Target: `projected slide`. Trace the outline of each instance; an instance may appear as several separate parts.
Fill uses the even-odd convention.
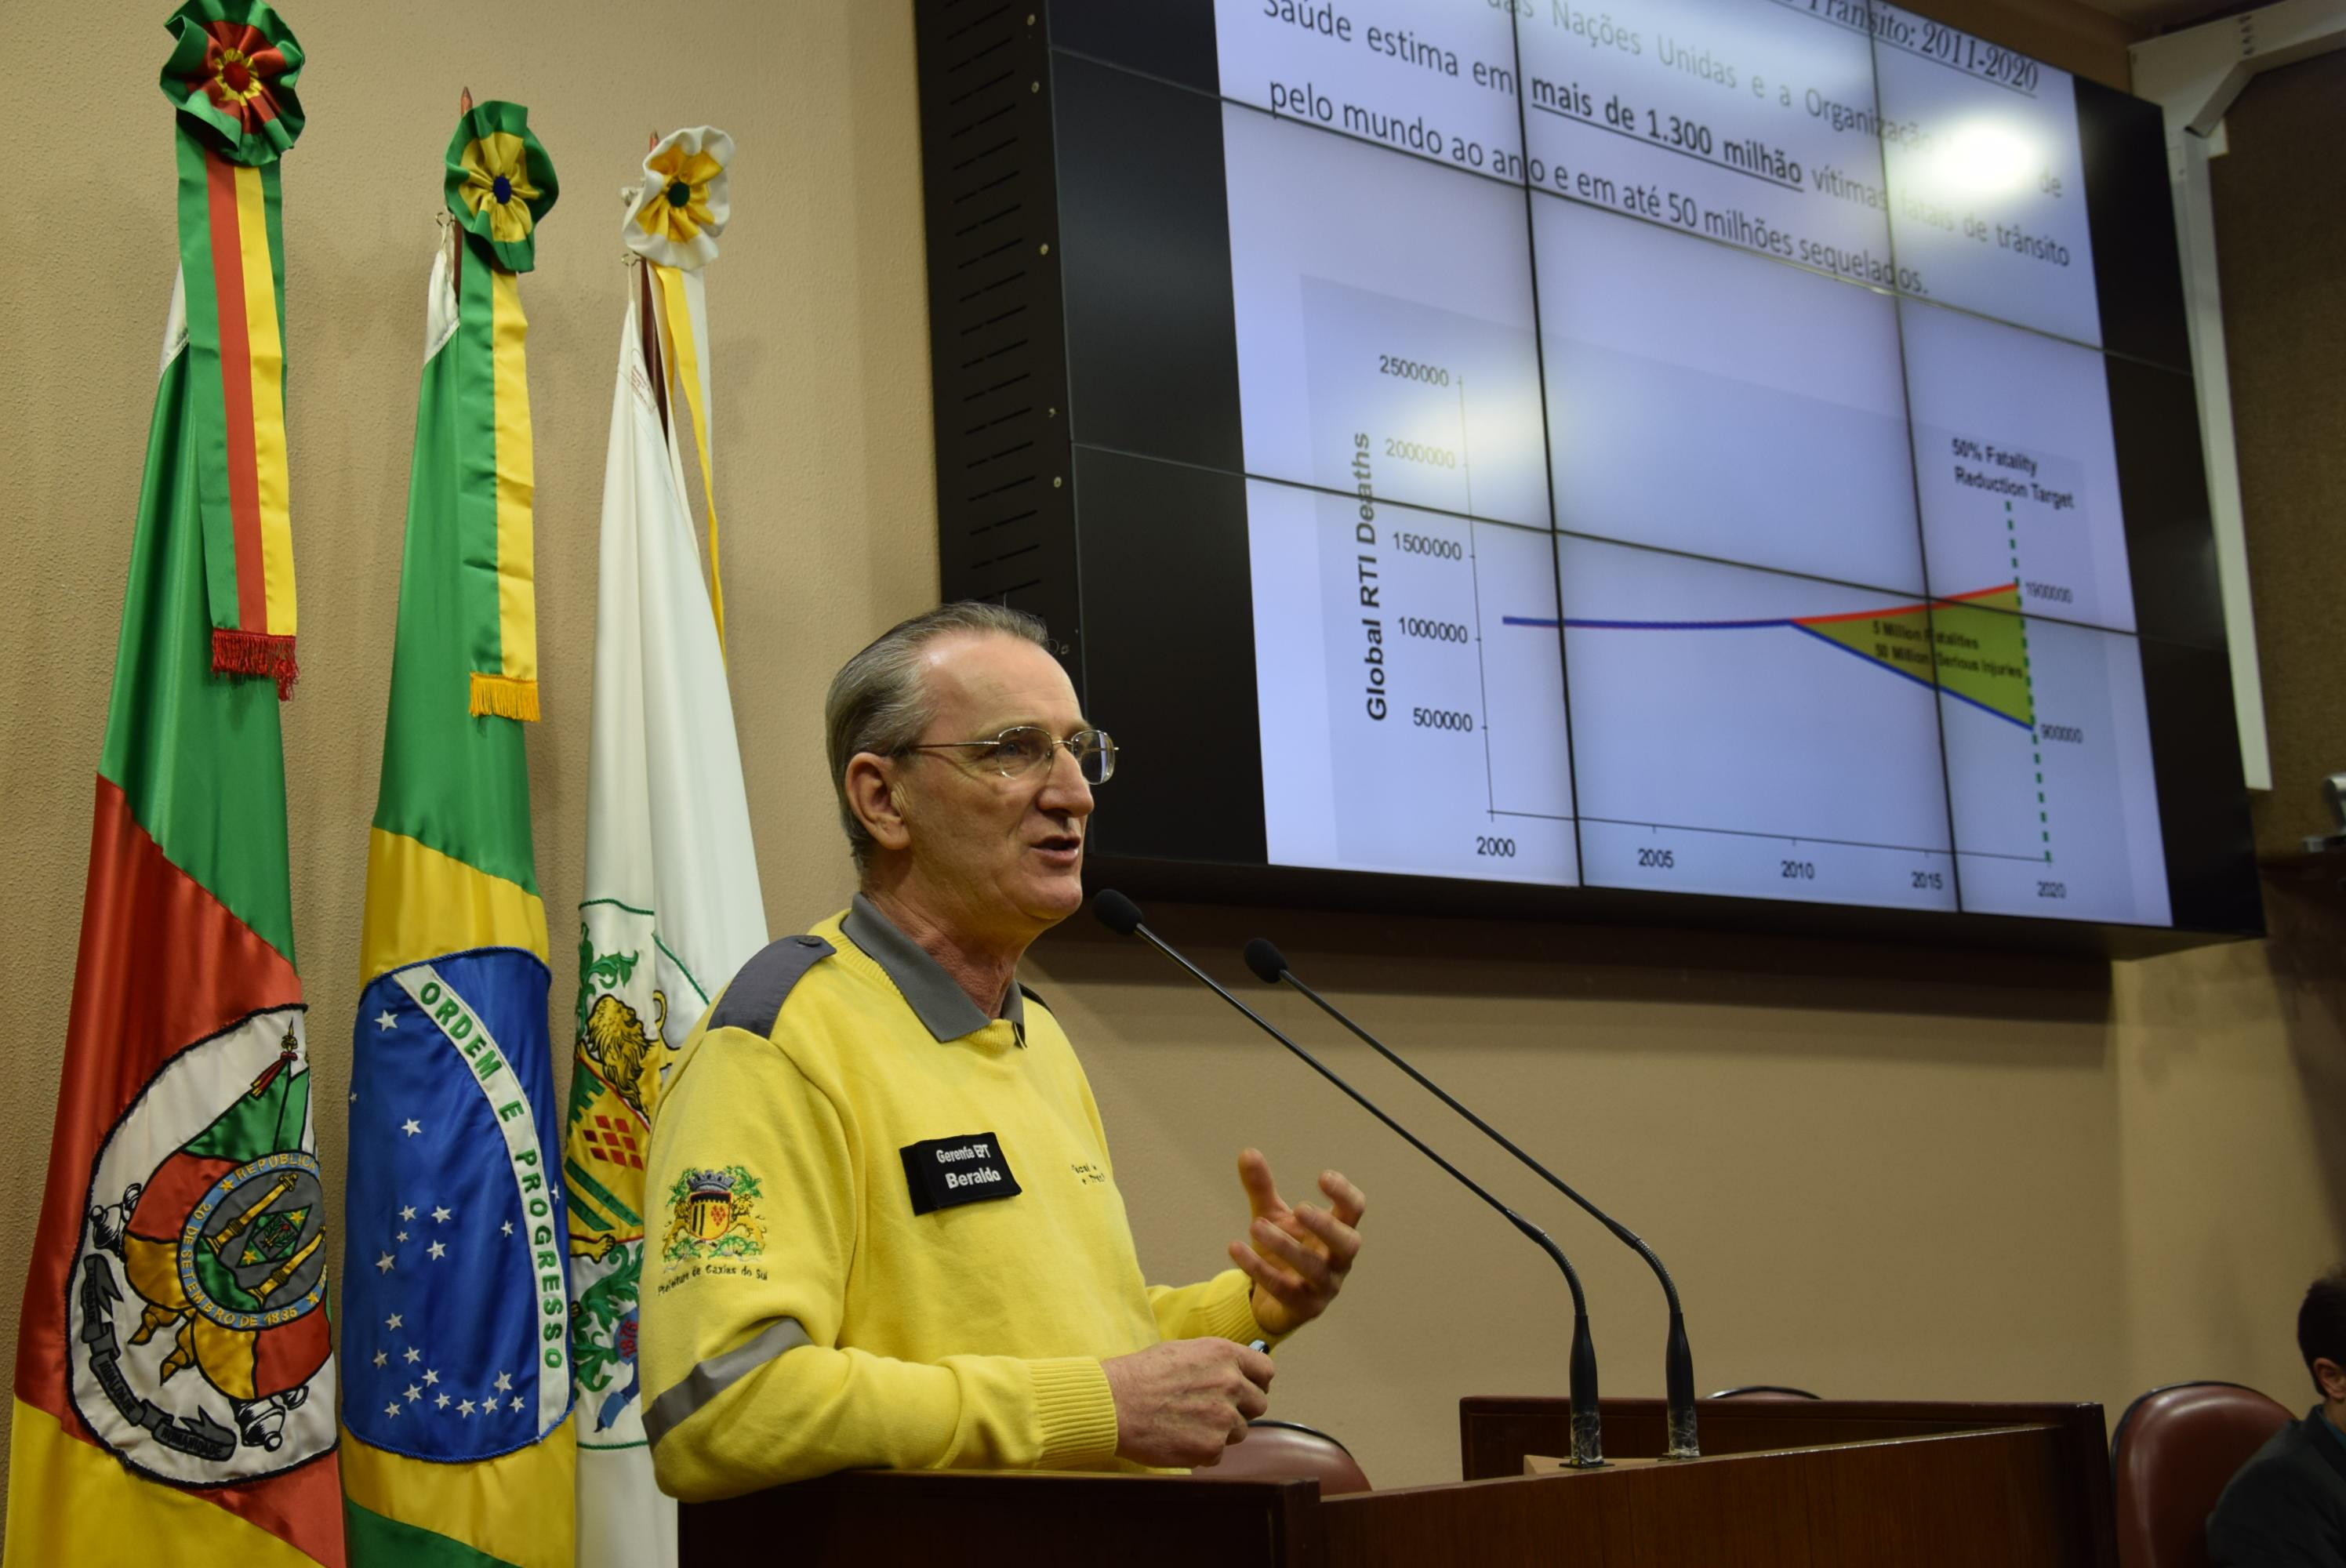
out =
[[[1910,291],[2091,344],[2101,342],[2073,79],[2067,74],[1891,5],[1874,0],[1877,66],[1892,239]]]
[[[1979,645],[1975,656],[2006,665],[2016,658],[2025,674],[2024,689],[2001,701],[1960,700],[1962,687],[1951,677],[1943,690],[1949,786],[1965,910],[2058,918],[2166,925],[2171,920],[2147,733],[2139,653],[2132,637],[2029,618],[1976,610],[1953,620],[1940,615],[1943,642],[1951,626]]]
[[[1845,586],[1568,537],[1558,542],[1585,881],[1596,885],[1953,910],[1956,890],[1932,684],[1928,616],[1921,605]],[[1509,614],[1510,633],[1537,638],[1553,624],[1534,614]]]
[[[1215,0],[1215,30],[1222,96],[1345,135],[1363,137],[1459,168],[1513,180],[1522,178],[1513,31],[1506,8],[1430,0],[1373,0],[1366,5],[1315,0]]]
[[[1919,594],[1924,589],[1894,301],[1889,296],[1670,234],[1665,229],[1563,202],[1535,204],[1556,516],[1563,530]]]
[[[1370,434],[1380,496],[1545,528],[1549,514],[1524,200],[1521,192],[1232,107],[1223,110],[1246,466],[1251,473],[1351,491],[1360,436]],[[1372,188],[1382,193],[1376,204],[1360,199]]]
[[[1334,496],[1259,480],[1248,484],[1253,605],[1270,854],[1279,863],[1558,883],[1576,880],[1571,812],[1571,767],[1565,732],[1548,535],[1421,512],[1374,498],[1374,468],[1353,497]],[[1547,629],[1527,631],[1503,624],[1519,609]]]
[[[2130,632],[2135,626],[2105,365],[2097,352],[1953,311],[1909,303],[1902,307],[1908,383],[1927,559],[1933,585],[2008,577],[2021,584],[2021,606],[2031,612]]]
[[[1268,854],[1273,863],[1395,873],[2158,924],[2170,921],[2108,381],[2100,339],[2074,86],[2066,76],[1897,7],[1859,0],[1647,0],[1605,12],[1561,0],[1219,0],[1213,5]]]
[[[1872,67],[1862,0],[1811,5],[1711,0],[1648,0],[1613,10],[1561,4],[1518,5],[1530,182],[1536,188],[1880,287],[1894,283]]]

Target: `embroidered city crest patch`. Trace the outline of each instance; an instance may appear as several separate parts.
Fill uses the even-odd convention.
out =
[[[719,1257],[757,1257],[764,1252],[765,1230],[755,1207],[762,1190],[758,1179],[739,1164],[712,1169],[688,1169],[672,1186],[668,1196],[671,1220],[663,1238],[662,1256],[667,1263],[682,1263]]]

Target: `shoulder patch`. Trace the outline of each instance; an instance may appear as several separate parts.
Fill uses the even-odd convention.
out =
[[[780,939],[769,944],[745,964],[727,988],[709,1020],[709,1028],[740,1028],[760,1035],[770,1035],[786,999],[800,980],[818,962],[834,953],[834,947],[821,937],[806,934]]]

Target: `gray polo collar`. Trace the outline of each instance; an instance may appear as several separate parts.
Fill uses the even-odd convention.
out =
[[[842,925],[842,933],[882,968],[938,1044],[952,1042],[977,1032],[992,1022],[941,965],[859,892]],[[1015,977],[1004,999],[1001,1018],[1012,1024],[1019,1044],[1025,1044],[1023,997]]]

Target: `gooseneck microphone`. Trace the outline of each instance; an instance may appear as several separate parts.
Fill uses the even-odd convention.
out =
[[[1588,1214],[1647,1261],[1663,1288],[1669,1311],[1666,1351],[1667,1458],[1699,1458],[1691,1356],[1678,1291],[1664,1265],[1648,1245],[1352,1020],[1294,974],[1278,948],[1260,936],[1247,943],[1243,957],[1250,969],[1267,983],[1287,983],[1420,1085]]]
[[[1568,1366],[1571,1410],[1572,1464],[1581,1469],[1604,1465],[1596,1361],[1581,1281],[1569,1260],[1546,1232],[1520,1216],[1388,1115],[1349,1083],[1280,1031],[1146,926],[1140,910],[1131,900],[1112,890],[1102,890],[1093,898],[1093,911],[1102,923],[1120,934],[1137,934],[1194,977],[1463,1186],[1543,1249],[1562,1271],[1571,1294],[1575,1319]]]

